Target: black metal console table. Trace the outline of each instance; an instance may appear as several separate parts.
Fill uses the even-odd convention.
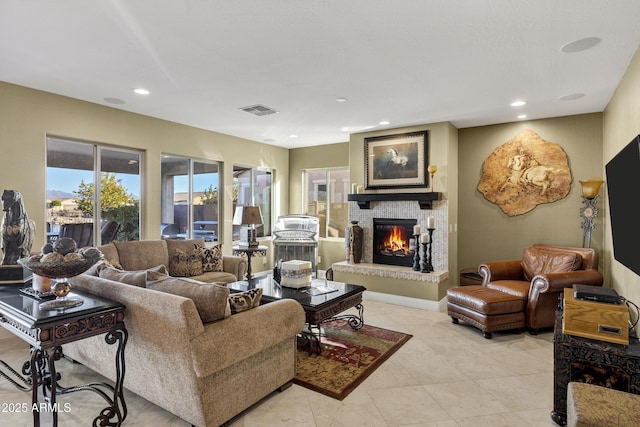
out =
[[[93,423],[94,426],[120,426],[126,417],[127,411],[123,391],[123,384],[125,372],[125,347],[128,335],[123,321],[125,307],[119,303],[78,291],[70,294],[83,300],[82,305],[62,310],[41,310],[39,306],[41,301],[20,293],[15,286],[0,287],[0,325],[31,345],[30,359],[23,364],[22,371],[23,377],[3,362],[2,365],[9,371],[9,375],[1,372],[2,376],[21,389],[32,393],[33,426],[40,426],[39,395],[44,399],[44,406],[52,410],[52,423],[54,427],[58,426],[58,417],[56,396],[83,390],[90,390],[96,392],[106,400],[109,406],[101,411]],[[89,337],[104,334],[106,343],[118,345],[115,362],[117,377],[115,385],[104,383],[92,383],[69,387],[64,387],[58,384],[61,376],[56,370],[54,362],[62,357],[62,345]],[[13,380],[11,376],[16,377],[20,382]]]

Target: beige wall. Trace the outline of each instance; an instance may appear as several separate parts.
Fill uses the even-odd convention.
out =
[[[15,189],[23,194],[28,215],[37,223],[37,234],[33,249],[37,250],[44,244],[45,216],[45,191],[46,135],[52,135],[144,150],[143,210],[142,214],[143,226],[141,238],[160,238],[160,166],[161,152],[222,161],[224,189],[222,203],[224,223],[223,240],[225,253],[231,249],[232,191],[232,164],[237,164],[275,168],[275,196],[274,217],[289,210],[289,150],[145,116],[22,87],[0,82],[0,145],[2,149],[2,166],[0,170],[0,184],[3,189]]]
[[[459,130],[459,229],[458,263],[461,269],[475,267],[484,261],[520,258],[525,247],[537,242],[573,246],[582,246],[582,232],[579,213],[582,204],[580,179],[587,179],[602,173],[602,114],[598,113],[463,129]],[[546,140],[560,145],[567,155],[573,181],[568,195],[559,201],[541,205],[522,215],[510,217],[503,213],[499,206],[487,200],[477,189],[482,172],[483,162],[495,149],[526,129],[533,130]],[[599,217],[592,235],[592,247],[601,250],[603,239],[603,220]]]
[[[626,72],[617,88],[615,93],[604,112],[603,163],[601,167],[601,173],[606,181],[604,166],[609,161],[636,136],[640,133],[640,48],[636,53]],[[622,295],[636,304],[640,305],[640,276],[616,261],[613,256],[613,244],[611,236],[611,226],[609,217],[608,202],[604,202],[605,235],[603,255],[605,280],[607,285],[614,288]],[[630,197],[637,197],[637,183],[629,182]],[[606,195],[606,189],[602,192]]]
[[[349,167],[349,144],[345,142],[320,146],[291,149],[289,157],[289,180],[290,184],[289,191],[289,213],[294,214],[299,214],[303,213],[302,205],[303,201],[302,174],[303,170],[310,169],[342,167]],[[344,260],[344,239],[333,239],[321,239],[318,248],[318,253],[321,260],[317,267],[321,270],[325,270],[331,267],[332,263]]]

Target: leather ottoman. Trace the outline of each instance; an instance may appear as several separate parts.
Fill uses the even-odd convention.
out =
[[[493,332],[502,330],[523,329],[525,325],[525,298],[508,294],[501,291],[478,285],[451,288],[447,290],[447,311],[453,322],[457,324],[459,320],[469,323],[483,331],[484,337],[490,339]]]

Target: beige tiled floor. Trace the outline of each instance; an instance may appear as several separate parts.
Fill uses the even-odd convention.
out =
[[[549,416],[553,403],[553,361],[552,332],[547,332],[534,336],[527,334],[495,333],[493,340],[485,340],[477,329],[461,324],[453,325],[445,313],[437,313],[365,300],[365,323],[408,333],[415,336],[343,401],[338,401],[295,385],[281,393],[274,393],[234,420],[231,425],[236,427],[295,426],[339,427],[370,426],[474,426],[555,426]],[[58,397],[59,404],[68,403],[69,411],[59,414],[61,427],[88,426],[104,406],[104,401],[92,392],[80,392]],[[189,426],[185,422],[127,391],[126,400],[129,412],[124,426]],[[18,391],[5,380],[0,377],[0,426],[32,426],[30,413],[8,412],[9,404],[30,403],[30,394]],[[18,368],[28,355],[28,346],[18,339],[12,337],[0,341],[0,358]],[[65,384],[102,380],[99,376],[84,367],[63,360],[57,364]]]

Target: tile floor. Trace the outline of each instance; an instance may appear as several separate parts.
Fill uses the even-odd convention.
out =
[[[535,336],[528,334],[495,333],[492,340],[484,339],[478,330],[463,324],[453,325],[445,314],[370,301],[365,301],[364,321],[371,325],[409,333],[415,336],[343,401],[338,401],[295,385],[281,393],[276,392],[233,420],[230,425],[236,427],[301,426],[317,427],[396,426],[452,427],[513,426],[556,426],[549,417],[553,404],[553,357],[552,332],[545,332]],[[88,426],[104,406],[104,401],[93,392],[80,392],[58,397],[59,404],[68,403],[66,412],[60,413],[59,424],[63,427]],[[126,392],[126,401],[129,412],[124,425],[138,427],[189,426],[187,423],[132,393]],[[9,411],[9,404],[30,404],[30,393],[21,392],[0,377],[0,426],[32,426],[31,413]],[[28,346],[12,336],[0,340],[0,358],[16,369],[28,357]],[[56,365],[62,373],[64,384],[102,380],[99,376],[86,368],[63,360]]]

